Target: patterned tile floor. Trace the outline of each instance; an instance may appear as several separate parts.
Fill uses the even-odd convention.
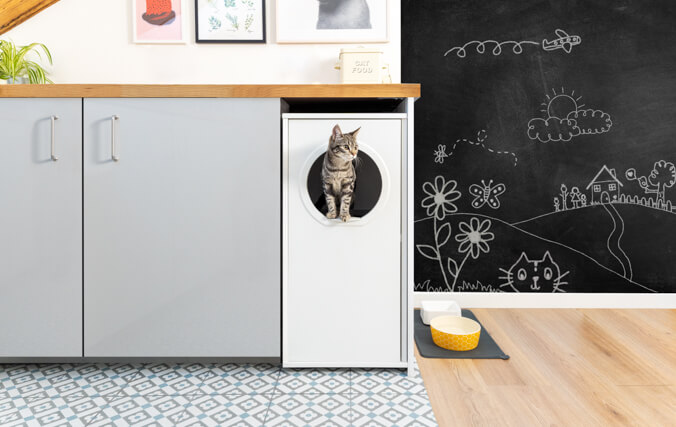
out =
[[[120,364],[0,365],[0,426],[294,426],[437,426],[419,371],[412,377],[407,377],[404,371],[388,369],[312,369],[308,370],[282,369],[273,365],[217,364],[177,364],[167,363],[145,364]]]

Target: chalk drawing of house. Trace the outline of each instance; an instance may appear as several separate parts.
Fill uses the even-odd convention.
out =
[[[605,164],[588,185],[586,189],[591,191],[591,203],[609,203],[618,199],[620,194],[620,189],[623,185],[617,178],[615,169],[609,169]]]

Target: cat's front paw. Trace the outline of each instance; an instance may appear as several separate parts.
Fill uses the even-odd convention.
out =
[[[340,217],[343,222],[346,222],[352,217],[348,214],[341,214],[341,216]]]
[[[329,219],[334,219],[338,216],[337,215],[335,211],[334,211],[326,213],[326,217]]]

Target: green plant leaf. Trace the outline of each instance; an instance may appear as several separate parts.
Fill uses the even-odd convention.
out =
[[[36,84],[53,83],[47,76],[45,69],[37,62],[28,59],[28,55],[34,52],[41,61],[44,55],[50,65],[53,64],[53,59],[50,51],[43,43],[32,43],[25,46],[17,47],[13,42],[6,40],[0,40],[0,79],[15,79],[21,77],[26,77],[31,84]]]

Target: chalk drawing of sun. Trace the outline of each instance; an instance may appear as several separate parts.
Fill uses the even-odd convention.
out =
[[[575,96],[575,91],[568,92],[562,87],[560,93],[553,89],[551,94],[545,94],[546,101],[541,104],[543,108],[539,111],[543,113],[544,118],[534,118],[529,121],[527,133],[530,139],[542,142],[559,141],[567,142],[580,135],[590,135],[608,132],[613,124],[610,115],[600,110],[590,109],[585,109],[585,104],[580,103],[581,96]]]
[[[562,87],[561,92],[557,94],[555,90],[552,90],[553,96],[546,94],[547,102],[543,102],[542,104],[546,109],[540,110],[546,114],[548,118],[566,119],[571,112],[577,111],[585,105],[583,104],[578,104],[582,96],[575,97],[575,90],[568,94],[567,95]]]

